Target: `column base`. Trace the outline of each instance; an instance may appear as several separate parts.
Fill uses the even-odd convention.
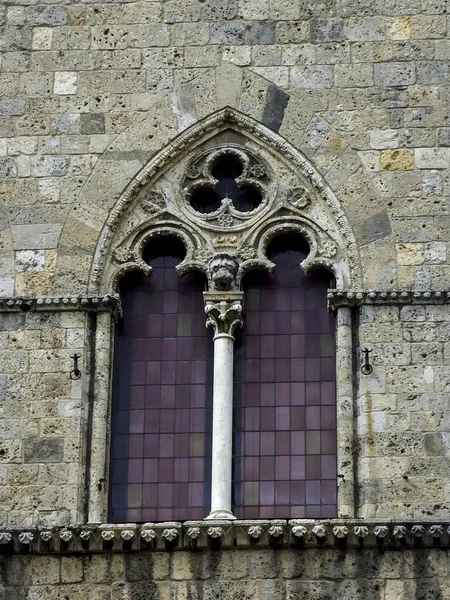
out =
[[[232,513],[232,512],[225,509],[218,509],[220,510],[215,510],[210,513],[204,520],[236,520],[236,518]]]

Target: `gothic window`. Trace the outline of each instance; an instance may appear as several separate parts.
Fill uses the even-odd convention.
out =
[[[235,359],[234,430],[234,515],[238,518],[315,518],[336,516],[336,446],[335,355],[334,317],[327,312],[326,301],[327,289],[330,285],[330,276],[324,272],[314,272],[306,277],[299,266],[309,251],[302,240],[290,234],[275,240],[268,250],[268,256],[276,265],[273,276],[261,271],[249,273],[244,282],[245,300],[244,328],[236,333]]]
[[[210,489],[211,360],[212,356],[211,334],[205,327],[202,294],[205,283],[200,273],[192,272],[180,278],[175,269],[185,253],[183,245],[172,238],[159,238],[146,249],[144,256],[153,269],[150,277],[133,273],[123,279],[120,285],[123,315],[116,328],[113,390],[110,505],[110,519],[114,522],[201,519],[208,512]]]
[[[111,267],[112,278],[119,279],[123,314],[116,327],[113,390],[109,509],[111,521],[158,521],[224,518],[326,518],[338,515],[337,487],[336,360],[335,319],[327,310],[327,289],[334,286],[333,272],[340,290],[346,287],[352,267],[343,249],[352,257],[353,242],[344,217],[330,191],[318,194],[324,187],[314,169],[302,160],[274,153],[236,131],[227,130],[194,151],[183,154],[177,164],[146,184],[142,176],[136,185],[128,219],[123,219],[112,255],[116,266]],[[339,469],[344,464],[340,442]]]

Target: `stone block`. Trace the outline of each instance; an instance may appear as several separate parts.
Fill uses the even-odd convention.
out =
[[[30,6],[28,9],[28,24],[31,26],[51,26],[53,27],[67,24],[68,20],[68,11],[66,6],[39,5],[37,6]]]
[[[17,116],[25,114],[25,101],[22,99],[10,99],[8,100],[0,100],[0,114],[7,116]]]
[[[73,94],[77,94],[77,73],[73,72],[55,72],[54,93],[60,95]]]
[[[382,211],[359,223],[356,228],[356,235],[359,242],[362,245],[368,244],[384,237],[391,235],[392,232],[390,220],[386,212],[387,211]]]
[[[337,65],[334,67],[335,71],[335,83],[337,87],[353,87],[357,88],[364,87],[371,87],[373,84],[373,69],[372,65],[361,63],[354,65]]]
[[[233,19],[237,16],[239,7],[238,0],[207,0],[204,5],[203,10],[203,18],[207,21],[220,21]]]
[[[402,17],[392,17],[388,22],[388,29],[387,27],[388,36],[391,40],[402,41],[409,40],[411,36],[411,16],[404,16]]]
[[[353,16],[346,20],[345,33],[345,38],[352,42],[371,42],[382,41],[386,38],[385,29],[385,20],[381,17],[355,17]]]
[[[217,22],[211,24],[211,44],[238,45],[244,44],[245,40],[246,27],[245,23],[237,21],[231,22]]]
[[[330,18],[328,19],[312,19],[310,27],[311,43],[316,44],[335,42],[343,42],[343,36],[344,24],[343,19],[337,18]]]
[[[51,132],[59,134],[61,133],[70,134],[76,134],[80,133],[80,115],[76,114],[63,114],[61,115],[55,115],[51,123]],[[45,176],[58,176],[53,173]]]
[[[416,148],[414,151],[415,163],[417,169],[449,169],[449,152],[448,148]]]
[[[255,21],[250,24],[246,34],[246,43],[250,45],[261,45],[276,44],[276,29],[274,21]]]
[[[392,86],[403,86],[412,85],[416,82],[415,65],[410,62],[392,62],[388,63],[384,63],[374,64],[374,80],[376,85],[389,87]]]
[[[369,135],[370,143],[370,147],[377,150],[397,148],[399,143],[398,137],[399,135],[398,130],[387,129],[381,130],[371,131]]]
[[[307,65],[303,66],[291,67],[291,87],[295,89],[301,88],[314,89],[331,88],[333,85],[334,74],[333,76],[333,66],[329,65]]]
[[[15,162],[12,158],[8,157],[2,157],[0,160],[0,179],[7,179],[16,177],[17,173],[17,168]]]
[[[412,151],[407,149],[398,149],[396,150],[386,150],[381,152],[381,169],[388,171],[403,171],[412,170],[414,167],[414,155]]]
[[[0,27],[0,51],[10,52],[18,50],[31,50],[32,30],[30,27],[7,26],[9,27]]]
[[[449,74],[449,65],[448,61],[421,61],[417,63],[417,83],[423,85],[431,85],[442,84],[447,81]]]
[[[70,583],[81,582],[83,579],[83,563],[81,558],[77,556],[73,556],[69,557],[61,557],[61,583]]]
[[[301,42],[305,42],[309,40],[309,32],[310,30],[308,21],[280,21],[276,23],[276,42],[282,44],[297,44]]]
[[[50,224],[22,225],[13,225],[11,228],[14,241],[15,250],[38,249],[55,248],[61,231],[62,225],[48,223]]]
[[[59,463],[63,461],[63,440],[55,438],[37,439],[32,438],[24,440],[24,461],[27,463]]]
[[[100,113],[96,114],[80,114],[80,133],[86,135],[97,134],[101,134],[105,133],[105,123],[104,114]]]
[[[51,50],[52,46],[52,42],[53,30],[47,27],[41,27],[33,29],[32,48],[34,50]]]
[[[33,156],[31,159],[31,174],[36,177],[60,177],[68,174],[69,166],[69,158],[65,156]]]

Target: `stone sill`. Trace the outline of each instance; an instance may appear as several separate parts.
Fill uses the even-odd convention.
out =
[[[0,297],[0,312],[50,312],[69,311],[110,312],[115,315],[120,313],[120,300],[118,294],[108,294],[99,296],[72,296],[50,297]]]
[[[328,307],[331,312],[342,307],[357,307],[365,305],[392,306],[419,305],[441,305],[450,303],[450,292],[446,291],[420,291],[398,290],[383,291],[377,290],[347,290],[343,291],[339,290],[328,290]]]
[[[208,549],[249,548],[318,548],[323,547],[346,548],[385,547],[396,548],[450,546],[450,523],[438,521],[421,521],[361,520],[350,519],[303,520],[270,520],[198,521],[134,524],[90,524],[69,528],[0,529],[0,554],[44,553],[127,552],[147,550],[162,551]]]

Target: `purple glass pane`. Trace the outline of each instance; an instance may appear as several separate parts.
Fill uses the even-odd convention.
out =
[[[204,517],[209,509],[211,427],[209,423],[211,395],[213,348],[210,331],[206,329],[202,293],[205,283],[199,274],[192,273],[180,278],[174,268],[180,259],[167,256],[151,259],[153,270],[150,278],[135,274],[129,275],[120,287],[124,315],[116,330],[113,388],[110,517],[112,521],[133,521],[184,520]]]
[[[318,273],[305,277],[299,266],[305,255],[299,250],[281,249],[269,258],[277,265],[274,274],[266,277],[260,273],[250,274],[245,281],[246,300],[244,330],[237,333],[235,359],[234,514],[239,518],[319,518],[324,514],[336,516],[335,355],[334,316],[328,314],[326,297],[329,278]]]

